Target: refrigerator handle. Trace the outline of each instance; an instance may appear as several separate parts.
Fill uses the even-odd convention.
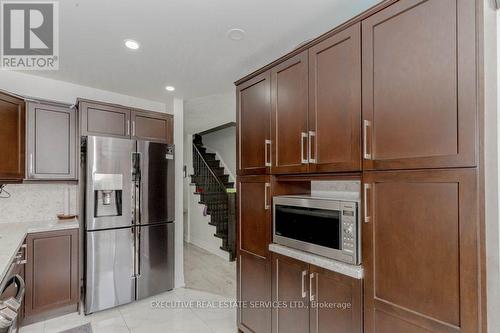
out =
[[[134,253],[135,261],[135,276],[138,277],[141,275],[141,271],[140,252],[141,244],[140,235],[140,231],[141,233],[140,227],[132,227],[136,229],[135,232],[135,242],[134,240],[135,248],[135,255]]]

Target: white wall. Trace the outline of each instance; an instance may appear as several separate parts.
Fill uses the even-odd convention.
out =
[[[108,91],[56,80],[36,76],[18,72],[2,70],[0,74],[0,89],[26,96],[35,97],[73,104],[78,97],[111,103],[140,108],[153,111],[173,113],[172,109],[172,105],[143,99]]]
[[[235,179],[236,171],[236,127],[233,126],[205,135],[204,134],[202,138],[204,146],[208,148],[211,152],[215,152],[222,161],[227,173],[229,172],[230,175],[233,180]]]
[[[186,134],[193,134],[207,130],[227,123],[236,121],[236,103],[235,92],[229,92],[224,94],[213,95],[187,100],[184,102],[185,118],[185,130]]]

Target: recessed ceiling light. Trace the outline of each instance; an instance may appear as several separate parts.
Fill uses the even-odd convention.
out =
[[[130,49],[135,50],[139,49],[140,45],[137,41],[129,39],[128,39],[126,40],[125,41],[125,46]]]
[[[164,88],[168,91],[170,91],[170,92],[175,90],[175,87],[171,86],[167,86]]]
[[[245,32],[243,29],[235,28],[234,29],[230,29],[227,33],[227,37],[232,40],[237,41],[239,41],[243,39],[245,34]]]

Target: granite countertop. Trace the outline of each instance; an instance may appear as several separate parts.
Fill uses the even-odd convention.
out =
[[[332,271],[357,279],[363,279],[363,267],[361,266],[353,265],[345,263],[332,259],[288,247],[276,244],[270,244],[268,249],[272,252],[276,253],[293,258],[297,260],[305,262]]]
[[[79,221],[76,219],[65,221],[61,221],[57,220],[43,221],[11,223],[0,224],[0,282],[5,277],[12,261],[19,250],[27,234],[32,233],[50,231],[69,229],[79,228]]]

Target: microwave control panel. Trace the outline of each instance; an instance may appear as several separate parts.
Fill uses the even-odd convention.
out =
[[[353,257],[354,261],[357,251],[357,238],[358,233],[357,226],[357,203],[353,202],[341,202],[341,212],[342,234],[342,251],[345,255]]]

